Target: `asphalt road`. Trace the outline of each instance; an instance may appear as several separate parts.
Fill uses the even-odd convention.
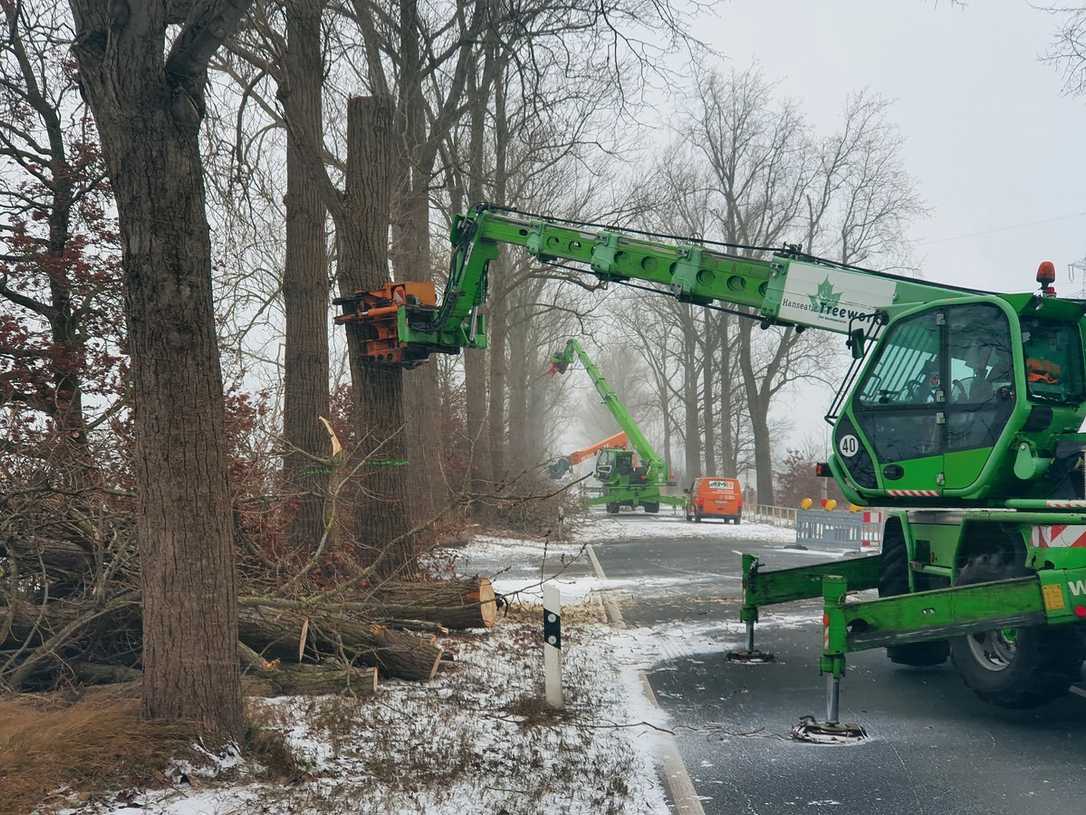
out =
[[[670,713],[680,750],[706,814],[849,813],[865,815],[1082,815],[1086,806],[1086,700],[1073,695],[1033,711],[1008,711],[983,704],[965,688],[949,663],[941,668],[921,670],[893,666],[879,650],[850,656],[842,693],[842,719],[863,724],[871,738],[856,746],[817,746],[790,741],[787,733],[802,714],[823,714],[824,684],[817,671],[820,605],[809,601],[775,608],[758,628],[757,646],[776,653],[778,662],[755,666],[734,665],[724,659],[725,646],[741,644],[737,621],[740,549],[756,554],[772,567],[816,562],[817,558],[774,545],[673,537],[644,535],[645,518],[637,517],[636,537],[619,535],[594,547],[608,578],[637,580],[638,588],[622,594],[620,606],[628,626],[649,626],[667,622],[720,625],[721,651],[674,658],[657,666],[648,677],[660,704]]]

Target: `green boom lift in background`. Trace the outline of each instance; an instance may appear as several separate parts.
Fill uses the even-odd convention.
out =
[[[602,494],[588,500],[588,505],[605,505],[607,512],[613,514],[625,506],[635,510],[639,505],[648,513],[658,513],[661,504],[681,506],[686,502],[683,497],[664,495],[660,487],[670,486],[666,465],[662,457],[655,451],[634,419],[611,386],[577,340],[570,338],[563,350],[552,355],[550,363],[552,372],[565,373],[575,356],[580,360],[602,401],[634,449],[604,448],[596,459],[595,476],[604,485]]]
[[[419,361],[431,353],[485,346],[485,325],[479,311],[487,296],[487,266],[502,245],[520,247],[544,263],[582,270],[603,282],[628,285],[797,331],[819,329],[843,335],[853,361],[825,418],[832,426],[833,452],[822,469],[855,504],[890,508],[881,554],[793,569],[766,571],[753,556],[743,556],[743,619],[748,629],[748,647],[735,658],[755,658],[754,629],[761,606],[823,597],[824,636],[820,668],[827,677],[827,717],[796,732],[802,737],[850,737],[858,731],[838,722],[840,684],[848,652],[885,647],[892,661],[929,666],[951,658],[967,685],[989,703],[1017,707],[1039,704],[1065,693],[1081,675],[1086,597],[1086,549],[1046,545],[1051,527],[1086,524],[1084,435],[1078,432],[1086,412],[1083,341],[1085,301],[1055,297],[1053,264],[1043,263],[1037,273],[1039,291],[999,294],[907,278],[821,260],[790,246],[776,249],[679,240],[480,205],[454,222],[448,283],[440,305],[418,301],[370,309],[359,304],[376,302],[367,292],[342,301],[346,313],[337,319]],[[848,593],[878,588],[879,599],[860,599]],[[393,358],[373,352],[373,363]]]

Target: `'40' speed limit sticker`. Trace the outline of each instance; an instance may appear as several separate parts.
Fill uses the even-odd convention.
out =
[[[841,455],[848,458],[855,456],[859,450],[859,442],[855,435],[848,434],[841,437],[838,442],[838,449]]]

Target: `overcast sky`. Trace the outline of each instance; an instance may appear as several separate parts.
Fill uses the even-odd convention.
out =
[[[921,0],[885,2],[853,0],[734,0],[721,4],[716,18],[699,27],[699,34],[739,70],[757,61],[768,78],[779,80],[781,93],[796,100],[819,132],[833,132],[847,93],[866,87],[895,101],[890,114],[905,138],[904,159],[931,213],[912,228],[915,258],[927,279],[996,290],[1032,290],[1038,261],[1051,258],[1057,266],[1059,294],[1079,294],[1082,278],[1068,282],[1067,265],[1086,256],[1086,99],[1065,97],[1058,69],[1042,61],[1058,21],[1021,0],[974,0],[963,7]],[[797,423],[790,440],[822,433],[821,410],[808,410]],[[794,404],[824,406],[830,396],[805,392],[792,394],[787,411],[795,416]]]

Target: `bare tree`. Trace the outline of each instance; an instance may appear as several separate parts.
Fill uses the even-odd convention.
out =
[[[1043,7],[1044,11],[1059,18],[1058,28],[1046,59],[1058,67],[1063,74],[1065,91],[1075,95],[1086,93],[1086,7],[1071,5],[1066,6]]]
[[[76,31],[74,46],[82,85],[97,123],[120,218],[136,437],[135,469],[140,487],[137,532],[140,543],[144,638],[143,711],[150,718],[195,721],[212,737],[239,739],[243,726],[237,646],[237,610],[230,497],[226,470],[222,383],[211,293],[211,253],[199,139],[209,58],[239,24],[249,4],[246,0],[126,3],[109,0],[70,0]],[[171,24],[181,28],[170,41],[165,37]]]

